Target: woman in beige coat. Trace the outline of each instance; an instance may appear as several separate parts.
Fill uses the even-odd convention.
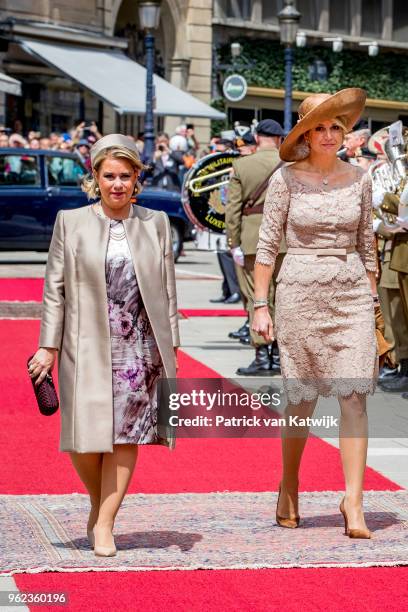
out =
[[[157,383],[160,377],[175,378],[177,347],[179,343],[174,265],[169,221],[166,214],[132,205],[131,200],[140,189],[138,177],[143,167],[134,142],[125,136],[113,134],[98,140],[91,150],[92,174],[82,186],[90,198],[100,197],[99,203],[83,208],[58,212],[47,263],[39,348],[29,365],[30,375],[40,383],[52,368],[58,352],[61,414],[62,420],[60,450],[69,452],[74,466],[90,495],[91,507],[87,528],[88,537],[96,555],[104,556],[117,554],[112,533],[116,515],[127,490],[136,463],[138,444],[171,444],[171,437],[162,432],[158,422]]]

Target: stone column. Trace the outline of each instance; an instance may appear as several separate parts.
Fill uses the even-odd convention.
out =
[[[382,34],[382,38],[386,40],[392,40],[393,36],[393,0],[383,0],[382,4],[383,24]]]
[[[329,32],[330,25],[329,16],[330,7],[329,6],[329,0],[320,0],[319,5],[320,12],[318,18],[318,30],[324,32]]]
[[[351,35],[356,36],[361,36],[362,16],[361,0],[351,0]]]
[[[251,21],[252,21],[256,23],[262,23],[262,0],[253,0],[252,7]]]
[[[168,62],[167,67],[168,80],[175,86],[184,91],[187,91],[188,78],[189,74],[190,63],[190,59],[174,58]],[[171,136],[175,129],[180,123],[181,117],[166,117],[164,123],[164,131],[168,133]]]
[[[213,4],[212,0],[190,0],[187,15],[187,36],[191,59],[188,82],[188,92],[209,104],[211,100],[212,43],[212,22]],[[190,118],[195,125],[197,138],[203,147],[208,143],[210,136],[210,120],[201,118]]]

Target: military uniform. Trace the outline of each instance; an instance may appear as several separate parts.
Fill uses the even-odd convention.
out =
[[[379,249],[382,254],[381,273],[378,288],[385,325],[384,337],[391,346],[390,356],[394,363],[398,363],[403,359],[408,359],[408,326],[403,307],[398,277],[398,273],[390,268],[392,241],[393,236],[385,229],[383,222],[377,227],[376,232],[379,237]]]
[[[272,147],[262,149],[251,155],[233,160],[233,173],[229,184],[228,197],[226,208],[226,229],[228,244],[232,249],[240,246],[244,254],[244,267],[236,266],[240,287],[246,301],[251,325],[253,316],[254,282],[254,269],[257,245],[262,217],[262,212],[245,216],[243,210],[246,202],[250,197],[272,172],[280,161],[278,150]],[[265,345],[266,341],[262,337],[251,330],[251,340],[255,347]],[[272,317],[275,289],[275,284],[273,280],[270,285],[269,298],[269,306]],[[253,203],[254,208],[264,202],[266,191]],[[274,279],[278,274],[283,255],[279,255],[274,274]],[[281,245],[281,253],[285,252],[284,245]]]
[[[389,264],[384,266],[380,282],[380,293],[382,297],[386,288],[390,299],[384,303],[384,317],[387,324],[387,316],[392,327],[395,343],[395,356],[400,365],[400,372],[390,380],[386,379],[380,383],[383,390],[392,392],[405,391],[408,387],[408,231],[393,235],[391,244],[386,245],[384,256],[384,265],[388,259]],[[399,197],[393,194],[386,194],[381,207],[383,212],[398,215]]]

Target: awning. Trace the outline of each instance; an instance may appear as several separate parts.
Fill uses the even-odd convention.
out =
[[[127,57],[123,52],[116,50],[103,50],[92,48],[59,44],[52,44],[25,40],[20,42],[25,50],[61,72],[81,85],[112,106],[120,113],[145,114],[145,90],[146,72],[145,68]],[[156,98],[156,115],[165,115],[195,117],[203,117],[213,119],[224,119],[225,115],[189,94],[181,90],[165,80],[155,75],[154,79]]]
[[[0,72],[0,91],[6,93],[20,96],[22,95],[21,86],[21,82],[9,76],[4,73]]]

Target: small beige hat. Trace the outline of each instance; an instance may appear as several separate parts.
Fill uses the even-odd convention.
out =
[[[366,100],[366,92],[360,88],[346,88],[334,94],[321,93],[311,95],[304,99],[298,109],[299,120],[286,137],[281,146],[279,152],[280,158],[285,161],[296,161],[308,157],[308,150],[304,138],[304,134],[311,129],[316,126],[319,122],[331,119],[337,119],[347,132],[351,130],[361,116]]]
[[[122,134],[110,134],[103,137],[96,141],[90,150],[91,163],[93,167],[95,158],[102,150],[113,147],[122,147],[126,148],[136,155],[140,160],[140,155],[135,142],[127,136]]]

